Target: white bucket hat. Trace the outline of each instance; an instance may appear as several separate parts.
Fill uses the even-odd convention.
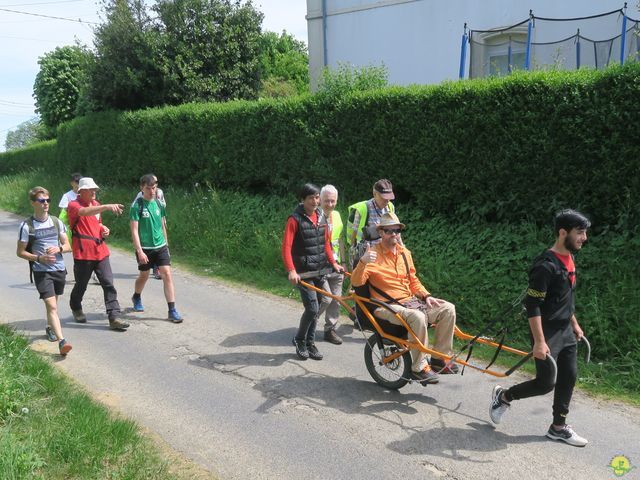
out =
[[[99,189],[98,185],[97,185],[91,177],[84,177],[79,180],[79,184],[78,191],[85,189]]]

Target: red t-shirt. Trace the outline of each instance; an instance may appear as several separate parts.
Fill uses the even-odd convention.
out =
[[[576,280],[575,271],[575,264],[572,255],[563,255],[558,253],[554,251],[554,255],[563,263],[569,274],[569,278],[573,286]]]
[[[282,245],[282,256],[286,271],[289,272],[295,269],[291,253],[293,242],[298,230],[298,222],[293,217],[289,217],[285,229]],[[330,240],[329,228],[325,228],[325,251],[329,263],[334,264],[335,262],[331,245]],[[314,225],[317,225],[318,220],[316,211],[309,217]]]
[[[84,207],[97,206],[101,204],[95,200],[85,205],[79,197],[74,201],[70,202],[67,208],[68,219],[70,228],[79,234],[102,239],[102,230],[101,215],[79,216],[79,210]],[[98,244],[95,240],[82,238],[73,235],[72,250],[74,259],[81,260],[95,260],[99,261],[110,255],[110,253],[106,243],[102,242]],[[79,248],[82,244],[82,250]]]

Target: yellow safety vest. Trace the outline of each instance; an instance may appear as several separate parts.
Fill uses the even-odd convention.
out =
[[[356,236],[356,243],[362,241],[363,231],[366,226],[368,217],[367,201],[359,202],[348,207],[348,216],[347,227],[349,231],[353,230],[354,211],[358,211],[360,219]],[[388,202],[388,206],[389,212],[394,213],[395,208],[392,202]],[[348,231],[347,236],[347,244],[350,244],[351,235]]]
[[[343,224],[340,213],[336,210],[331,211],[331,244],[335,259],[337,263],[341,263],[340,250],[339,245],[339,241],[342,235],[343,231]]]

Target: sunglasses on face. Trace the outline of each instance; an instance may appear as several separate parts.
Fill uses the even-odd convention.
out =
[[[398,235],[399,233],[400,235],[401,229],[390,229],[382,228],[383,232],[390,235],[394,234]]]
[[[42,204],[49,203],[50,203],[50,198],[39,198],[35,200],[37,201],[37,202]]]

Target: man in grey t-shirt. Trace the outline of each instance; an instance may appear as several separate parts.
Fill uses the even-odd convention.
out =
[[[71,250],[66,233],[66,226],[57,218],[49,215],[50,201],[50,194],[45,188],[37,186],[31,189],[29,193],[29,197],[34,211],[33,215],[21,224],[17,246],[17,256],[30,262],[35,284],[41,298],[45,304],[47,315],[47,326],[45,331],[48,339],[53,342],[57,341],[60,353],[63,357],[72,349],[71,344],[66,341],[63,335],[57,309],[57,297],[63,294],[66,278],[66,270],[62,254]]]

